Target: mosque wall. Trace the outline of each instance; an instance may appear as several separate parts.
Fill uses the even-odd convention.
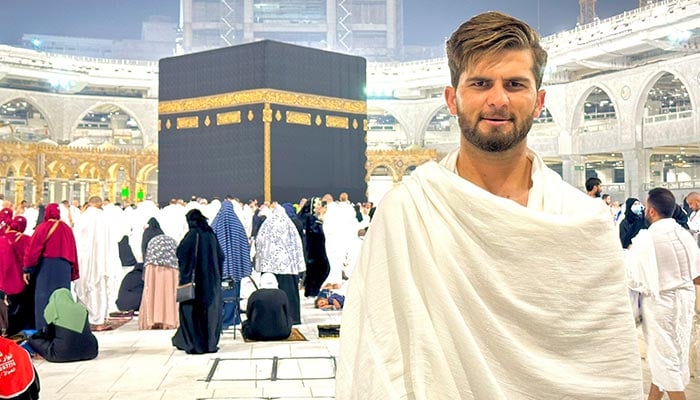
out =
[[[690,170],[676,171],[669,175],[673,182],[665,180],[652,170],[650,159],[656,148],[672,146],[697,146],[700,141],[700,115],[698,108],[700,97],[700,73],[696,67],[700,62],[700,55],[689,55],[684,57],[658,61],[641,67],[603,74],[573,82],[547,86],[546,108],[551,112],[551,119],[534,125],[529,138],[530,145],[544,156],[561,160],[563,178],[577,187],[583,187],[587,172],[584,167],[592,154],[615,153],[623,155],[625,182],[614,187],[625,196],[643,197],[644,192],[655,185],[667,186],[679,195],[700,187],[700,180]],[[143,155],[154,153],[158,136],[158,100],[124,97],[75,95],[0,88],[0,104],[20,99],[30,102],[45,119],[47,138],[62,145],[47,153],[51,145],[14,143],[12,139],[0,141],[0,175],[0,191],[14,193],[16,197],[36,201],[47,198],[47,191],[39,189],[47,179],[54,179],[53,199],[71,198],[75,192],[81,197],[98,186],[103,193],[116,193],[108,188],[128,179],[129,199],[134,198],[139,188],[138,174]],[[63,145],[72,141],[79,121],[90,109],[110,103],[125,110],[135,119],[144,136],[143,149],[132,153],[118,147],[105,146],[101,149],[73,148]],[[368,100],[367,107],[387,110],[400,122],[408,149],[425,147],[426,128],[436,112],[444,106],[444,100],[439,97],[415,100]],[[678,78],[689,94],[692,107],[684,112],[650,116],[645,106],[649,93],[661,76],[667,73]],[[602,125],[590,126],[584,117],[584,106],[590,93],[599,88],[615,106],[615,115]],[[381,160],[369,135],[366,170],[371,190],[372,170]],[[404,149],[395,154],[392,163],[412,164],[412,155]],[[442,151],[459,143],[430,143],[430,148]],[[90,167],[114,154],[118,159],[104,167]],[[157,181],[157,161],[147,173]],[[405,174],[391,172],[392,182],[398,183]],[[58,156],[62,151],[73,156],[75,163]],[[156,190],[158,184],[148,183],[143,190]],[[103,170],[119,163],[109,174]],[[119,181],[107,177],[115,177],[119,170]],[[22,196],[17,196],[17,189],[21,189]],[[147,176],[139,182],[150,181]]]

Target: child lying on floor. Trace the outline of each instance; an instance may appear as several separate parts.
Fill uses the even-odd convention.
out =
[[[338,310],[342,309],[345,301],[344,288],[339,284],[325,284],[319,293],[314,303],[315,307],[324,310]]]

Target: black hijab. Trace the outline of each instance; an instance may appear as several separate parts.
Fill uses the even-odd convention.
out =
[[[142,256],[145,258],[147,246],[151,239],[155,237],[164,233],[155,217],[151,217],[148,222],[147,227],[144,231],[142,237],[142,241],[141,245],[142,249]]]
[[[687,230],[689,230],[689,227],[687,223],[688,221],[688,216],[681,206],[677,204],[673,215],[674,220],[682,227]]]
[[[196,209],[191,209],[186,215],[186,217],[189,229],[193,229],[197,228],[206,231],[212,231],[211,227],[210,227],[206,217],[202,214],[200,210]]]
[[[625,217],[620,224],[619,229],[619,234],[622,247],[626,249],[630,245],[633,238],[638,234],[640,230],[647,228],[647,224],[643,215],[636,215],[631,209],[633,204],[639,200],[635,198],[627,198],[625,205]]]
[[[625,203],[625,220],[629,220],[631,222],[643,217],[636,214],[631,210],[632,206],[634,203],[640,201],[636,198],[628,198]]]

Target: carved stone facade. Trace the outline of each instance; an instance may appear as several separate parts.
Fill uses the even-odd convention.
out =
[[[414,148],[416,149],[398,150],[367,150],[367,163],[366,168],[367,172],[366,181],[369,182],[372,175],[377,167],[385,167],[388,171],[393,180],[394,184],[400,183],[404,176],[409,175],[414,168],[428,161],[434,160],[438,160],[438,152],[433,149]]]
[[[0,88],[0,105],[16,100],[24,100],[30,103],[41,113],[48,126],[49,138],[57,142],[72,141],[74,131],[85,115],[93,109],[102,105],[113,105],[117,106],[129,114],[136,123],[143,135],[144,147],[157,142],[158,99],[100,96],[84,96],[38,92],[23,90]]]
[[[57,202],[74,199],[84,202],[90,195],[99,195],[113,200],[133,202],[140,196],[157,190],[157,151],[150,149],[145,150],[121,149],[115,147],[97,148],[77,148],[40,144],[28,144],[8,142],[0,142],[0,186],[5,198],[16,203],[24,199],[31,203],[45,202]]]

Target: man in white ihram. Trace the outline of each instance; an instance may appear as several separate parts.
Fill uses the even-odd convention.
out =
[[[676,207],[675,198],[669,190],[662,188],[655,188],[649,192],[646,204],[645,217],[651,224],[648,230],[643,230],[634,238],[626,259],[630,275],[629,283],[631,288],[642,294],[642,322],[645,340],[647,344],[647,358],[651,374],[651,384],[648,400],[660,400],[666,391],[671,400],[681,400],[686,398],[684,391],[690,379],[689,362],[690,339],[695,306],[695,289],[692,280],[700,275],[700,251],[692,235],[678,224],[672,217]]]
[[[528,131],[544,105],[545,92],[540,87],[547,55],[538,42],[538,34],[523,22],[501,13],[491,12],[474,17],[459,28],[446,43],[452,83],[444,92],[449,111],[457,115],[462,134],[460,146],[440,163],[429,162],[415,169],[410,180],[386,194],[374,217],[349,286],[342,318],[336,387],[336,399],[578,399],[640,399],[643,395],[639,350],[627,291],[622,253],[606,206],[567,184],[525,145]]]
[[[118,251],[118,238],[113,236],[115,231],[109,226],[115,222],[102,210],[103,202],[99,196],[91,196],[88,201],[88,206],[78,220],[74,229],[80,269],[80,278],[75,281],[75,291],[78,299],[87,309],[89,313],[88,318],[94,330],[105,330],[110,328],[105,323],[111,304],[115,304],[109,299],[116,299],[119,287],[119,279],[121,275],[122,269]]]

